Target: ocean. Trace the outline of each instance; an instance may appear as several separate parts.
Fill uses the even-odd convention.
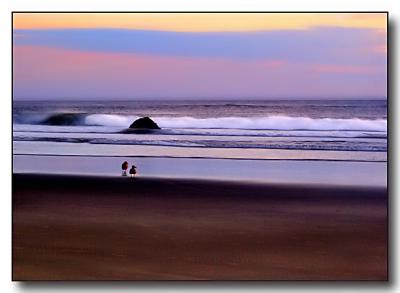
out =
[[[56,164],[61,173],[65,165],[65,158],[78,157],[95,158],[125,158],[174,159],[174,161],[165,163],[169,166],[180,163],[185,166],[184,161],[196,159],[213,160],[234,160],[233,167],[240,160],[261,161],[292,161],[349,162],[380,163],[381,170],[386,170],[387,152],[387,100],[328,100],[230,101],[219,101],[13,101],[13,137],[14,171],[38,171],[38,161],[27,165],[31,167],[24,167],[28,157],[40,156],[64,161]],[[162,129],[141,133],[127,133],[126,130],[138,117],[150,116]],[[93,163],[103,172],[109,174],[115,172],[114,167],[108,169]],[[48,164],[39,171],[54,170]],[[192,163],[192,169],[201,164]],[[144,172],[150,176],[155,174],[150,172]],[[386,171],[382,181],[386,182]],[[211,168],[205,167],[208,174]],[[189,172],[184,170],[181,175]],[[251,164],[247,167],[251,170]]]

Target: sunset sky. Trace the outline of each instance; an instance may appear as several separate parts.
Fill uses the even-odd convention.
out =
[[[239,99],[263,98],[267,99],[292,98],[386,98],[387,78],[386,74],[387,40],[386,14],[358,13],[287,13],[135,13],[13,13],[13,65],[14,99],[172,99],[197,98],[216,99],[220,98]]]

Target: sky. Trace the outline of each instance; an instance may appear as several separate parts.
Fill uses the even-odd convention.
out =
[[[14,99],[53,99],[58,100],[75,99],[210,99],[325,99],[386,98],[387,78],[387,31],[386,13],[62,13],[13,13],[13,89]]]

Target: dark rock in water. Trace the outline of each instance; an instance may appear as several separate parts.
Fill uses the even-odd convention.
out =
[[[81,124],[84,122],[85,114],[79,113],[61,113],[59,114],[55,114],[50,116],[41,122],[41,124],[50,125],[62,125],[60,126],[77,125]]]
[[[143,117],[136,120],[131,124],[129,128],[132,129],[161,129],[151,118],[147,117]]]
[[[153,134],[159,131],[161,130],[155,129],[149,129],[137,128],[139,129],[132,128],[128,128],[121,131],[120,132],[120,133],[129,134]]]

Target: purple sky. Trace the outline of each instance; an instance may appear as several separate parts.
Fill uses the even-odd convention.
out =
[[[330,98],[386,98],[387,77],[386,72],[386,32],[371,28],[343,28],[326,26],[299,30],[279,30],[236,32],[172,32],[152,30],[117,29],[15,29],[13,55],[14,99],[147,99],[224,98],[229,99]]]

